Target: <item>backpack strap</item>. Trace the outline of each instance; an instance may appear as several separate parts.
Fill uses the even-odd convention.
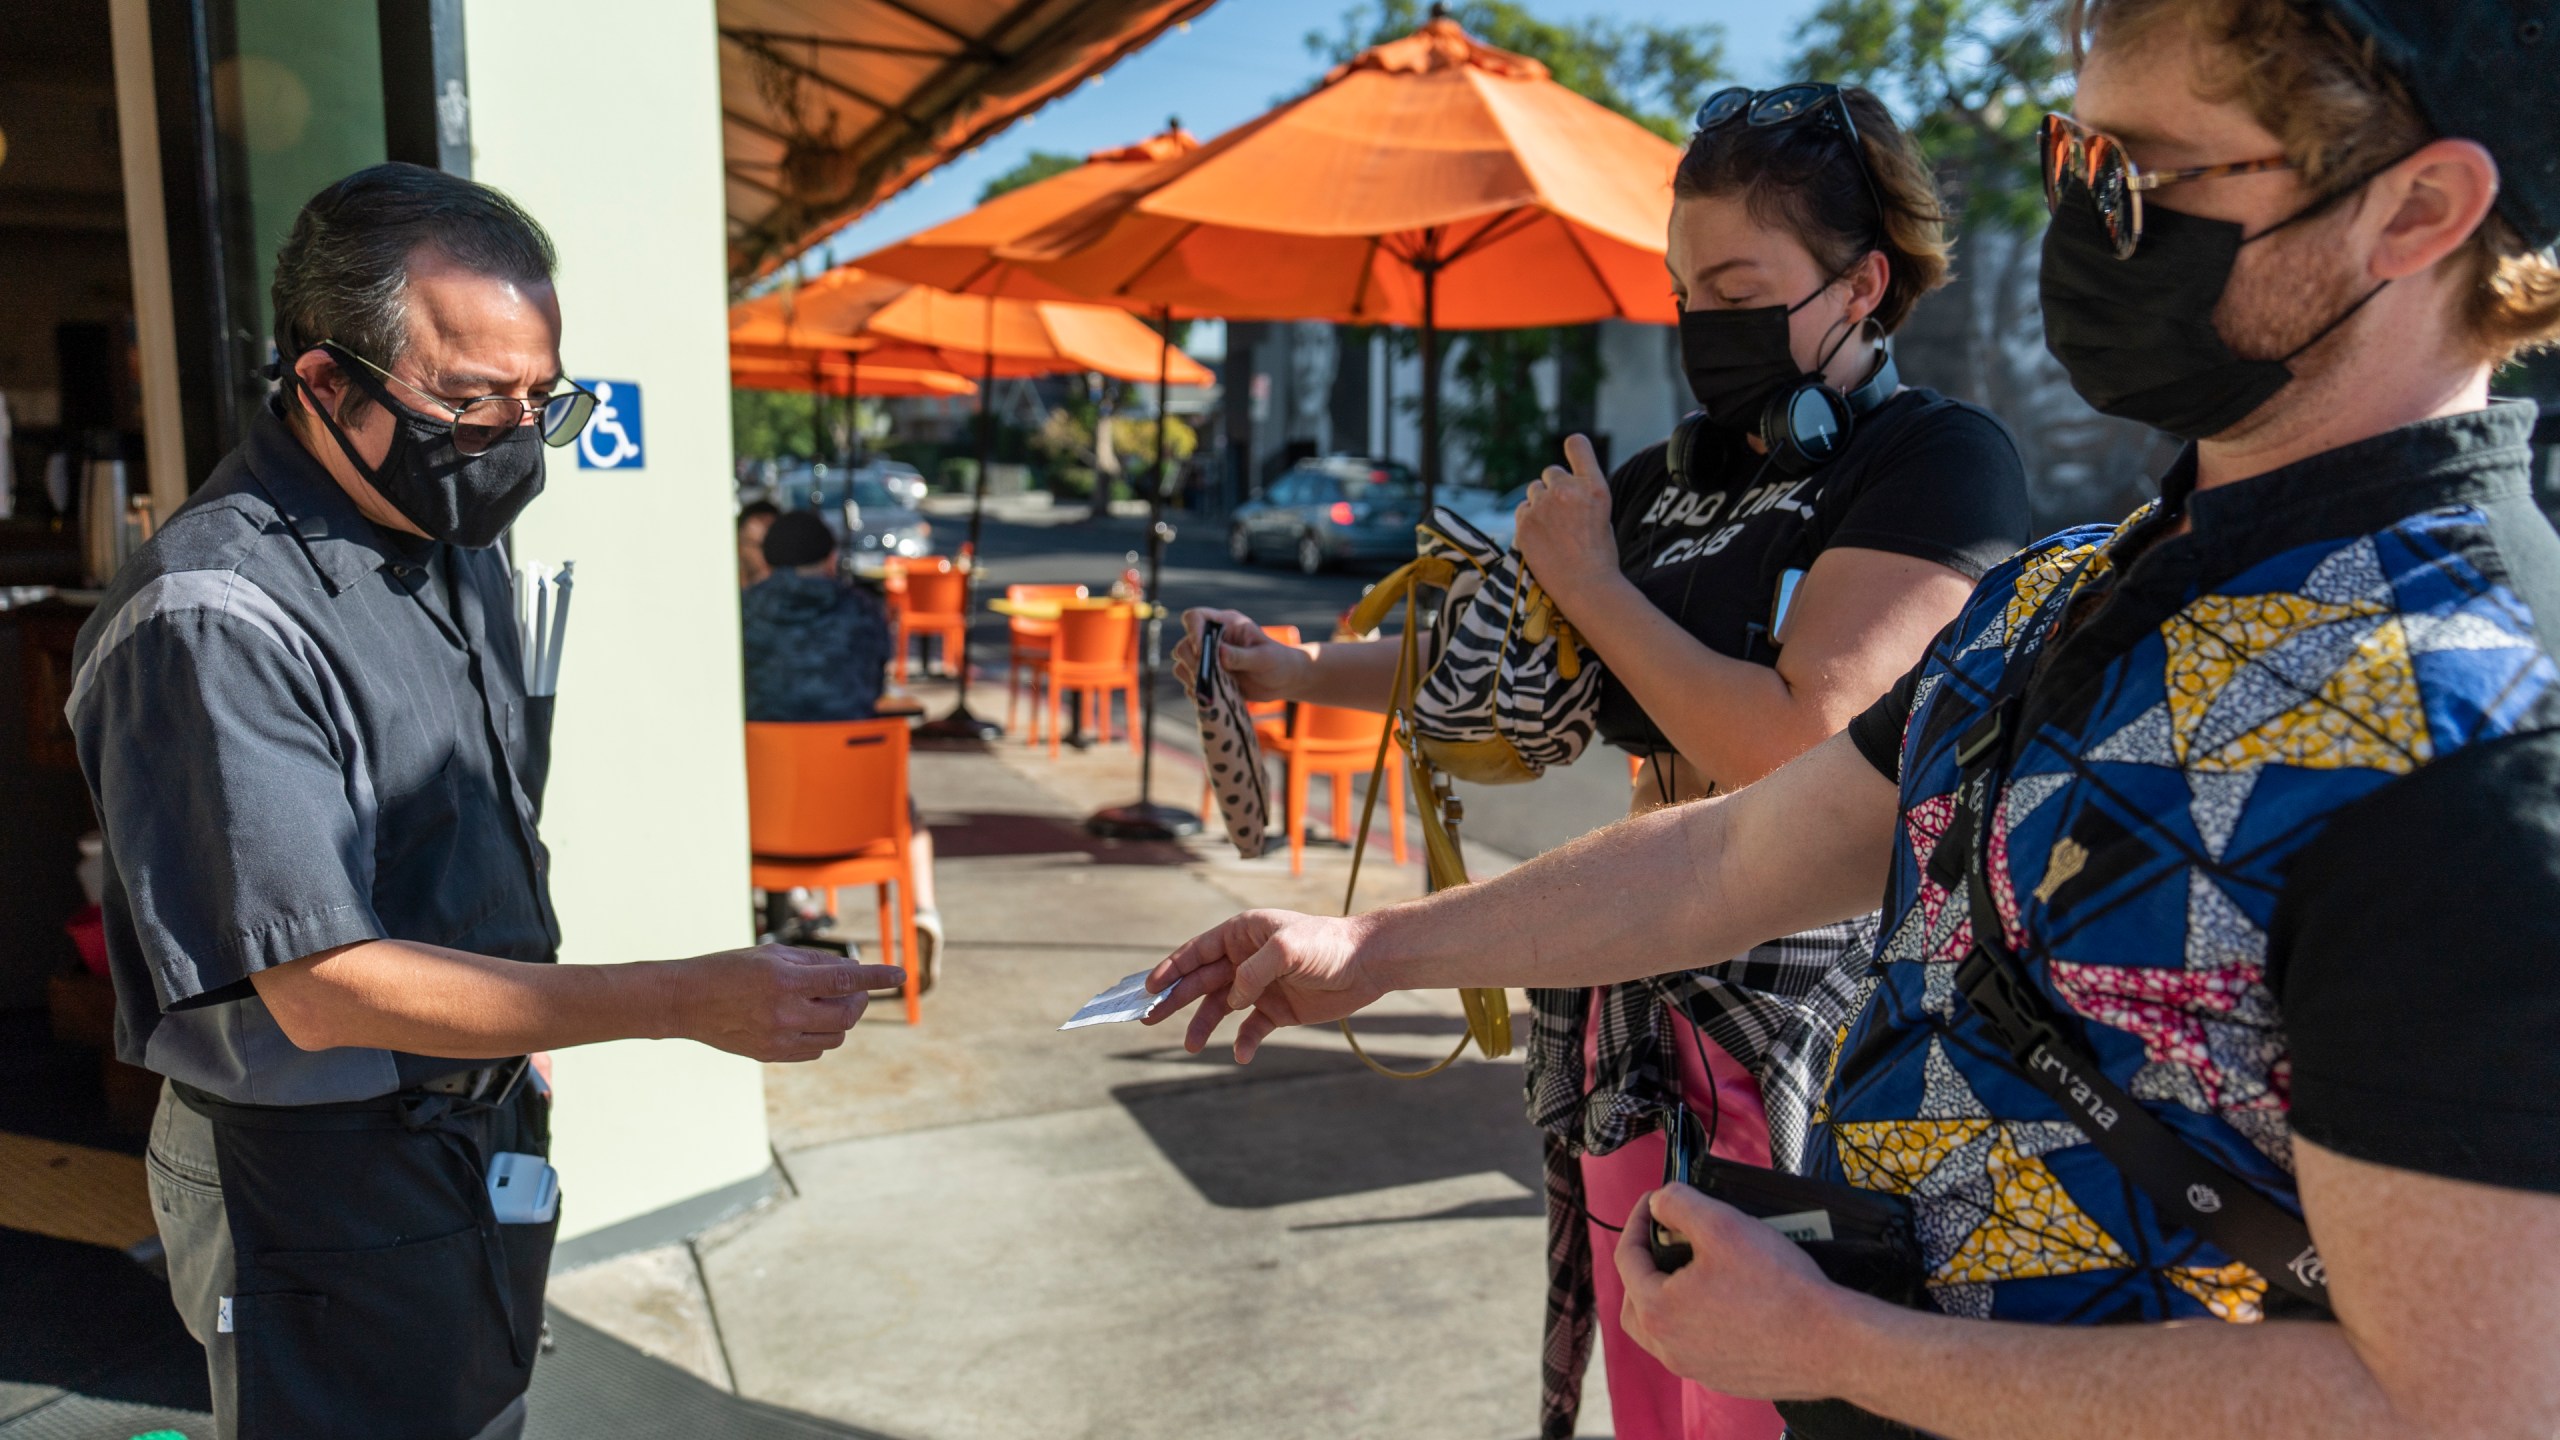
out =
[[[1956,816],[1928,863],[1933,879],[1952,885],[1959,864],[1970,910],[1973,945],[1956,972],[1956,986],[2026,1077],[2069,1115],[2099,1151],[2170,1219],[2249,1266],[2272,1286],[2325,1311],[2329,1303],[2325,1269],[2306,1224],[2186,1141],[2106,1076],[2078,1035],[2078,1027],[2037,987],[2021,958],[2009,948],[1990,886],[1988,852],[1993,810],[2004,781],[2022,699],[2014,691],[1975,721],[1959,739],[1957,756],[1961,769]]]
[[[1419,668],[1418,589],[1423,585],[1445,586],[1456,572],[1450,560],[1426,556],[1406,565],[1375,587],[1344,623],[1357,631],[1373,630],[1383,621],[1389,601],[1400,597],[1405,603],[1405,619],[1391,691],[1388,721],[1382,732],[1354,843],[1343,913],[1351,915],[1357,883],[1385,774],[1389,748],[1399,728],[1407,730],[1406,761],[1419,809],[1424,840],[1428,891],[1435,891],[1468,883],[1462,851],[1437,801],[1433,770],[1412,740],[1405,722]],[[1424,1069],[1408,1072],[1383,1066],[1363,1049],[1345,1018],[1337,1024],[1356,1057],[1372,1071],[1393,1079],[1423,1079],[1449,1067],[1462,1055],[1471,1039],[1488,1059],[1507,1055],[1512,1047],[1508,992],[1497,988],[1461,988],[1459,992],[1468,1027],[1448,1056]]]

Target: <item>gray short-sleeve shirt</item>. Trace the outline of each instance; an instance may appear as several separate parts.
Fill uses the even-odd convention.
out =
[[[270,406],[242,446],[123,569],[78,640],[68,713],[106,844],[105,932],[118,995],[118,1050],[124,1059],[245,1104],[304,1104],[365,1098],[475,1063],[365,1048],[302,1052],[283,1036],[247,977],[328,947],[393,937],[537,964],[553,960],[558,939],[528,776],[534,755],[504,559],[384,531],[367,521]]]

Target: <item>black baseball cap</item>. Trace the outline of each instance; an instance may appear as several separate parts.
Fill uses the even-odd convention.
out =
[[[837,542],[823,520],[813,511],[799,510],[782,514],[776,518],[764,536],[762,550],[766,563],[778,569],[795,568],[821,562],[837,549]]]
[[[2547,248],[2560,238],[2560,0],[2321,0],[2332,13],[2374,48],[2405,85],[2427,121],[2440,136],[2472,140],[2484,146],[2499,166],[2501,187],[2497,208],[2532,249]]]

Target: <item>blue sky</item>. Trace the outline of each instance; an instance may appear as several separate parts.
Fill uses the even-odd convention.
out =
[[[836,237],[827,249],[833,259],[849,259],[967,211],[987,179],[1012,167],[1035,149],[1080,154],[1123,144],[1159,130],[1170,114],[1205,139],[1252,117],[1310,84],[1320,69],[1302,42],[1309,29],[1336,30],[1347,0],[1223,0],[1186,30],[1169,33],[1146,50],[906,191]],[[1537,12],[1559,18],[1598,14],[1671,23],[1712,22],[1724,29],[1728,67],[1746,82],[1763,85],[1779,82],[1797,24],[1814,8],[1814,0],[1758,0],[1754,3],[1707,4],[1697,0],[1527,0]]]

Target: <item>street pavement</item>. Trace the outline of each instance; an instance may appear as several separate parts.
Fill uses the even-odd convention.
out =
[[[753,1399],[907,1440],[1337,1436],[1514,1440],[1536,1433],[1543,1235],[1536,1140],[1522,1120],[1518,1060],[1465,1059],[1437,1077],[1407,1083],[1368,1074],[1332,1030],[1282,1031],[1251,1067],[1236,1067],[1223,1043],[1194,1058],[1171,1032],[1127,1026],[1055,1030],[1085,998],[1239,909],[1261,904],[1337,912],[1348,864],[1341,849],[1311,849],[1304,878],[1291,878],[1285,852],[1247,863],[1215,834],[1172,845],[1097,842],[1078,821],[1134,792],[1136,759],[1123,741],[1052,761],[1016,739],[986,750],[918,751],[914,787],[942,853],[938,876],[950,942],[944,976],[912,1030],[882,1003],[840,1050],[813,1064],[767,1069],[768,1118],[787,1193],[691,1242],[557,1277],[554,1302],[587,1323]],[[1464,1030],[1453,994],[1397,996],[1357,1023],[1371,1052],[1409,1068],[1441,1056]],[[1112,553],[1025,525],[989,531],[990,570],[1052,578]],[[1418,893],[1419,866],[1389,863],[1382,835],[1360,882],[1362,907]],[[1168,746],[1158,793],[1189,803],[1198,770]],[[1582,1435],[1609,1434],[1603,1382],[1595,1363]],[[1359,582],[1325,579],[1288,602],[1313,608]],[[1184,560],[1189,584],[1228,584],[1222,557],[1203,567]],[[1495,874],[1509,857],[1471,845],[1474,873]],[[918,686],[931,713],[948,705],[948,686]],[[1001,712],[1001,679],[984,687],[979,713]],[[1188,708],[1173,707],[1163,728],[1188,728]]]

